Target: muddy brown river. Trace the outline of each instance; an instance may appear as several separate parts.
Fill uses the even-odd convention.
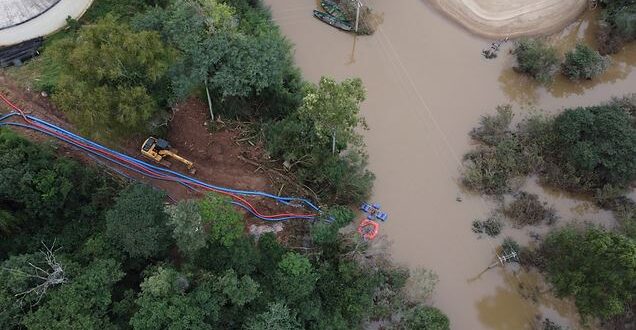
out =
[[[565,107],[595,104],[629,92],[636,92],[636,74],[632,71],[636,60],[636,46],[615,56],[611,69],[598,80],[576,86],[560,78],[548,90],[512,72],[513,59],[504,48],[498,59],[486,60],[479,53],[493,41],[474,36],[439,13],[424,0],[368,0],[382,21],[379,30],[371,37],[355,37],[334,29],[312,18],[311,10],[317,7],[314,0],[266,0],[283,32],[295,46],[295,59],[307,80],[318,81],[322,74],[341,79],[354,76],[362,78],[369,94],[361,109],[371,129],[364,133],[370,157],[370,166],[377,177],[372,200],[381,202],[391,219],[380,228],[392,242],[391,250],[395,260],[411,267],[425,267],[438,273],[440,280],[431,302],[450,316],[452,329],[531,329],[537,317],[546,317],[578,329],[578,318],[572,303],[535,292],[529,287],[542,286],[540,276],[500,268],[482,272],[495,259],[494,248],[501,241],[476,237],[470,227],[473,219],[487,215],[492,205],[489,201],[463,191],[458,184],[461,169],[460,158],[472,145],[467,133],[477,124],[481,115],[494,112],[497,105],[511,103],[519,114],[540,109],[553,113]],[[576,218],[611,224],[611,214],[596,209],[589,201],[544,190],[530,179],[527,188],[555,206],[563,218]],[[595,28],[590,19],[595,13],[589,13],[560,33],[551,37],[563,49],[573,46],[578,39],[590,38]],[[529,241],[529,230],[506,229],[503,236],[510,235],[524,243]]]

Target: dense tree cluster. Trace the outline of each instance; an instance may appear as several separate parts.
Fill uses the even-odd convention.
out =
[[[601,19],[601,29],[599,30],[598,37],[602,53],[615,53],[619,51],[625,43],[636,39],[636,3],[632,0],[600,0],[599,2],[603,8]]]
[[[633,105],[628,97],[600,106],[567,109],[555,117],[536,115],[527,118],[519,124],[516,130],[509,128],[513,114],[508,107],[501,107],[497,114],[483,117],[480,128],[474,129],[470,136],[481,142],[477,149],[465,155],[466,163],[463,180],[469,188],[489,194],[501,194],[511,190],[510,180],[534,172],[541,175],[545,181],[557,187],[572,191],[595,193],[597,190],[609,187],[624,188],[636,179],[636,130],[630,110]]]
[[[36,85],[52,93],[53,102],[65,112],[81,132],[102,140],[120,136],[150,132],[161,135],[168,119],[166,107],[198,94],[209,103],[211,119],[238,118],[247,119],[264,128],[267,146],[272,155],[284,162],[301,184],[309,187],[328,203],[357,203],[369,196],[374,178],[366,168],[367,158],[361,138],[355,130],[365,124],[358,113],[366,93],[359,79],[349,79],[339,83],[326,77],[317,85],[304,82],[292,60],[291,45],[281,34],[260,1],[180,0],[150,1],[101,0],[95,2],[82,22],[91,24],[74,23],[72,28],[48,42],[41,61],[34,64],[41,67],[41,77]]]
[[[597,317],[620,328],[629,328],[633,323],[633,314],[636,302],[636,203],[624,195],[627,189],[636,179],[636,123],[633,116],[636,103],[632,95],[614,99],[603,105],[568,109],[555,116],[533,115],[520,122],[516,128],[511,128],[512,114],[510,107],[500,107],[495,115],[483,116],[480,126],[471,131],[471,137],[480,142],[476,150],[467,154],[463,181],[470,188],[486,194],[500,195],[517,190],[514,181],[521,181],[529,174],[537,174],[543,182],[559,189],[592,195],[600,206],[613,211],[620,225],[613,231],[591,227],[567,227],[555,230],[547,236],[537,249],[523,249],[521,261],[526,264],[536,266],[547,274],[547,278],[559,296],[573,296],[579,311],[585,316]],[[536,224],[544,221],[550,223],[556,219],[554,211],[544,205],[537,197],[524,192],[517,192],[514,200],[503,207],[503,213],[518,225]],[[506,154],[498,150],[505,146]]]
[[[100,328],[165,329],[344,329],[361,328],[366,321],[382,320],[392,328],[449,329],[449,321],[441,312],[409,297],[403,289],[409,278],[408,272],[385,261],[374,263],[382,267],[366,265],[363,261],[370,258],[354,236],[341,235],[340,229],[351,222],[354,213],[346,207],[336,207],[327,211],[335,220],[331,224],[323,219],[306,228],[308,239],[303,250],[294,250],[281,245],[272,234],[266,234],[257,241],[246,235],[242,216],[223,198],[212,194],[198,200],[181,201],[175,205],[166,205],[164,193],[142,184],[122,186],[104,178],[104,173],[56,156],[51,150],[36,146],[6,130],[0,130],[1,177],[0,200],[3,216],[18,219],[3,226],[0,258],[0,326],[4,329],[96,329]],[[414,282],[430,288],[431,284],[424,280]],[[409,290],[422,291],[417,285]]]
[[[551,233],[546,239],[541,248],[543,257],[547,260],[545,268],[548,274],[548,278],[560,295],[573,295],[576,300],[576,304],[581,314],[597,316],[605,319],[625,313],[630,306],[636,299],[636,241],[623,235],[594,228],[579,230],[572,228],[564,228]]]

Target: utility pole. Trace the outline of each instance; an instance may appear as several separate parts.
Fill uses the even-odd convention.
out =
[[[362,2],[361,4],[360,0],[356,0],[356,17],[355,30],[356,34],[358,32],[359,20],[360,9],[362,6]]]

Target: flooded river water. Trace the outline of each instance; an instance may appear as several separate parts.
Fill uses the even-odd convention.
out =
[[[337,78],[361,77],[369,94],[361,109],[371,129],[364,134],[370,156],[370,168],[377,176],[373,200],[381,202],[391,219],[380,227],[393,243],[391,249],[395,260],[413,267],[425,267],[438,273],[440,281],[431,302],[450,316],[452,329],[529,329],[538,314],[566,323],[577,321],[572,305],[549,297],[536,299],[536,303],[518,286],[541,281],[536,275],[510,272],[501,268],[481,273],[494,259],[495,240],[477,238],[470,228],[473,219],[487,215],[492,205],[486,200],[462,191],[458,184],[461,168],[460,158],[472,145],[467,133],[477,124],[481,115],[493,112],[498,104],[512,103],[518,113],[539,109],[554,112],[565,107],[594,104],[636,90],[636,75],[632,67],[636,60],[636,46],[618,55],[610,71],[598,81],[575,86],[561,79],[547,90],[512,72],[513,59],[504,49],[495,60],[486,60],[479,53],[493,41],[474,36],[440,14],[424,0],[373,0],[368,2],[383,22],[374,36],[353,38],[312,18],[310,11],[316,7],[315,0],[265,0],[283,32],[295,46],[295,59],[307,79],[317,82],[323,74]],[[529,190],[540,194],[568,216],[589,218],[610,217],[586,201],[551,195],[530,182]],[[563,46],[571,46],[595,28],[583,19],[556,36]],[[513,236],[528,236],[523,232],[515,232]]]

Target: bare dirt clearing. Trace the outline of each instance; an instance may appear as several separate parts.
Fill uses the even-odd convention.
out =
[[[548,33],[557,31],[573,21],[587,8],[589,1],[585,0],[431,0],[431,3],[470,30],[480,35],[495,38],[515,37]]]

